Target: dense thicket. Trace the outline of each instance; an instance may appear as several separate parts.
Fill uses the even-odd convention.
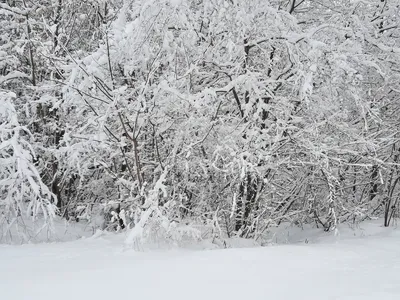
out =
[[[13,226],[20,226],[23,219],[51,220],[55,212],[67,220],[84,221],[109,230],[133,228],[129,239],[159,237],[176,239],[186,235],[197,236],[196,228],[211,230],[202,233],[222,238],[236,236],[258,239],[268,228],[288,221],[298,225],[313,223],[327,231],[344,222],[357,222],[376,216],[384,216],[386,227],[396,215],[400,193],[399,144],[400,64],[400,3],[388,0],[339,1],[253,0],[1,0],[0,7],[0,221],[3,239],[9,237]]]

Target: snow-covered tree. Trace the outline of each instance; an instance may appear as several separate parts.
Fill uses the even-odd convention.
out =
[[[2,241],[7,240],[12,240],[14,235],[26,242],[37,234],[36,230],[41,230],[50,225],[55,214],[55,198],[46,185],[43,183],[39,173],[34,164],[35,156],[34,152],[30,143],[31,134],[27,128],[20,125],[17,114],[12,102],[12,98],[16,98],[14,93],[0,91],[0,98],[0,189],[0,216],[1,232],[0,237]],[[39,222],[40,226],[39,228],[32,227],[38,219],[45,222]]]

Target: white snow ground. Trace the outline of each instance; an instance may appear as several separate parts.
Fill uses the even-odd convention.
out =
[[[369,234],[359,235],[343,229],[340,236],[323,238],[320,232],[318,238],[299,236],[296,244],[272,246],[261,248],[250,248],[215,250],[180,250],[139,252],[123,249],[122,244],[109,236],[83,239],[72,242],[15,246],[0,245],[0,300],[7,300],[81,300],[139,299],[144,300],[160,299],[164,300],[245,299],[288,299],[327,300],[331,299],[350,300],[381,300],[400,299],[400,234],[398,230],[385,228],[375,225],[368,229]]]

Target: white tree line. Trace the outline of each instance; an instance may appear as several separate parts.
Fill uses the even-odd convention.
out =
[[[136,227],[135,232],[147,237],[163,228],[164,237],[177,239],[179,235],[197,236],[192,228],[210,228],[212,236],[219,238],[235,236],[258,239],[269,227],[288,222],[298,225],[313,223],[327,231],[344,222],[357,222],[383,215],[386,227],[397,214],[399,141],[397,112],[400,89],[400,66],[399,5],[390,1],[308,1],[214,0],[150,1],[94,0],[83,2],[75,0],[42,1],[38,4],[16,0],[2,2],[0,6],[3,41],[0,45],[0,72],[1,98],[18,122],[11,121],[8,114],[2,114],[2,144],[10,139],[9,132],[24,131],[15,142],[23,154],[1,147],[1,207],[3,224],[14,224],[22,215],[50,220],[55,213],[66,219],[91,219],[100,214],[105,215],[103,228],[119,230]],[[18,161],[22,154],[26,164],[23,178],[17,177],[18,169],[5,167]],[[17,198],[7,191],[10,177],[25,194]]]

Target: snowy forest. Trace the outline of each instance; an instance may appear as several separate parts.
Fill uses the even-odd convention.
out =
[[[89,225],[95,230],[127,233],[129,240],[172,240],[208,238],[221,239],[235,237],[258,240],[270,229],[287,223],[300,227],[308,224],[327,232],[335,230],[339,224],[354,224],[380,217],[384,226],[390,226],[399,214],[400,184],[400,94],[400,0],[33,0],[0,0],[0,242],[31,241],[40,230],[51,233],[55,219]]]

